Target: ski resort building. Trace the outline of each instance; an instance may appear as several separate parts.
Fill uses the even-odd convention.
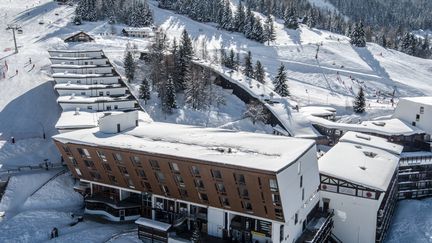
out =
[[[91,42],[95,39],[88,34],[82,31],[80,31],[64,39],[64,42]]]
[[[56,83],[54,87],[60,97],[57,100],[63,111],[56,127],[60,132],[70,131],[75,129],[92,128],[97,126],[97,121],[101,116],[99,112],[108,111],[127,111],[141,108],[137,101],[119,75],[101,50],[49,50],[51,56],[53,76]],[[78,120],[75,125],[69,121],[71,119]]]
[[[123,35],[130,37],[131,37],[150,38],[155,36],[155,34],[153,28],[149,27],[127,27],[122,30]]]
[[[76,188],[85,194],[85,213],[99,215],[113,221],[135,220],[139,227],[139,237],[143,240],[161,240],[157,242],[175,242],[180,238],[189,240],[192,231],[197,230],[211,242],[211,237],[243,242],[324,242],[330,236],[333,222],[331,212],[319,207],[319,177],[314,140],[299,139],[261,134],[240,132],[213,128],[203,128],[174,124],[139,121],[137,111],[115,114],[107,114],[99,120],[99,128],[81,130],[60,134],[53,137],[55,143],[61,153],[74,177],[80,180],[81,185]]]
[[[432,97],[410,97],[408,98],[401,98],[399,101],[394,113],[393,117],[403,120],[409,123],[413,126],[417,127],[423,130],[428,134],[432,134]]]
[[[335,211],[333,235],[342,242],[383,242],[392,217],[397,200],[398,190],[398,168],[399,158],[397,154],[402,151],[402,147],[388,142],[384,139],[359,133],[348,132],[338,143],[319,159],[320,185],[322,201],[322,205],[325,210],[331,209]]]

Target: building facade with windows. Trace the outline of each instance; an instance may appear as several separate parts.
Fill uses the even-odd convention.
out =
[[[98,214],[115,221],[143,218],[148,220],[138,220],[143,230],[160,222],[170,225],[175,237],[188,238],[188,234],[195,228],[209,236],[247,242],[322,242],[330,236],[332,227],[332,214],[319,207],[319,180],[315,146],[314,141],[267,135],[153,122],[139,123],[134,111],[117,115],[107,115],[99,120],[99,128],[80,130],[52,137],[73,175],[82,183],[80,190],[88,195],[85,200],[87,213]],[[149,235],[147,231],[141,235]]]
[[[432,97],[408,97],[406,98],[401,98],[395,110],[393,117],[401,119],[409,123],[413,126],[417,127],[423,130],[428,134],[431,135],[432,133]],[[430,135],[429,139],[430,141]]]
[[[402,147],[388,142],[381,138],[357,133],[348,132],[338,143],[319,159],[320,185],[323,209],[335,210],[333,235],[342,242],[383,242],[390,224],[397,200],[398,190],[398,168],[399,158],[396,154],[402,152]]]

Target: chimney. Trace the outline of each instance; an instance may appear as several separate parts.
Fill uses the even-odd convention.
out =
[[[80,109],[79,107],[76,107],[75,111],[75,115],[80,115],[80,111],[79,113]]]

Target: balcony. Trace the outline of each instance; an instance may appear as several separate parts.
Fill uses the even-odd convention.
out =
[[[315,212],[313,216],[307,225],[306,228],[300,237],[296,241],[296,243],[320,243],[327,242],[331,234],[333,226],[333,215],[334,215],[333,211],[329,212],[324,211],[320,209]]]

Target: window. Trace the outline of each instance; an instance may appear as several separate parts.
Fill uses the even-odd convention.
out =
[[[280,242],[283,242],[284,238],[284,225],[280,225]]]
[[[129,174],[126,168],[127,167],[119,166],[118,167],[119,169],[122,174],[126,176],[129,176]]]
[[[99,96],[103,96],[103,91],[99,91]]]
[[[86,94],[86,92],[81,92],[81,95],[85,96]]]
[[[181,189],[180,187],[179,192],[182,198],[187,198],[188,196],[188,194],[186,190],[182,188]]]
[[[97,154],[100,159],[105,162],[107,161],[106,155],[102,152],[101,151],[97,151]]]
[[[155,160],[151,160],[149,161],[152,168],[155,169],[159,169],[160,168],[158,163],[159,162]]]
[[[237,184],[244,185],[245,185],[245,178],[243,174],[234,174],[234,178]]]
[[[199,193],[199,197],[202,201],[207,202],[208,202],[208,198],[207,194],[201,193]]]
[[[137,156],[133,156],[131,157],[130,158],[130,159],[133,165],[136,166],[141,167],[141,162],[139,157]]]
[[[280,195],[278,194],[272,194],[272,201],[274,205],[280,205]]]
[[[127,178],[126,181],[129,187],[131,188],[135,188],[135,187],[132,180],[129,178]]]
[[[424,114],[424,107],[420,107],[420,114]]]
[[[298,222],[298,213],[296,213],[294,219],[294,223],[297,224]]]
[[[88,111],[89,110],[92,110],[92,106],[87,106]]]
[[[77,84],[81,84],[81,80],[77,80]]]
[[[303,186],[303,177],[301,174],[300,179],[300,188],[304,187]]]
[[[136,171],[137,175],[141,177],[142,178],[146,179],[147,177],[144,171],[145,170],[139,169],[137,170]]]
[[[157,179],[160,183],[164,183],[165,181],[165,177],[163,173],[159,171],[156,171],[155,174]]]
[[[179,186],[184,188],[185,186],[184,180],[183,179],[180,175],[176,174],[177,175],[174,175],[176,181]]]
[[[76,158],[74,158],[70,156],[71,157],[68,157],[71,163],[75,166],[77,166],[77,161],[74,159]]]
[[[163,185],[161,185],[161,191],[165,193],[166,197],[167,196],[171,195],[169,194],[169,190],[167,186]]]
[[[249,194],[247,189],[245,188],[238,188],[238,193],[240,197],[248,199],[249,198]]]
[[[93,161],[88,160],[84,160],[84,164],[88,167],[91,168],[95,168],[95,166],[93,162]]]
[[[197,166],[192,166],[191,169],[192,175],[197,176],[201,175],[200,174],[200,172]]]
[[[79,148],[77,149],[79,153],[81,156],[81,157],[86,158],[91,158],[90,154],[87,149],[83,149]]]
[[[62,145],[63,149],[64,150],[66,154],[70,155],[71,154],[71,150],[65,145]]]
[[[230,206],[228,198],[224,197],[220,197],[219,199],[222,206],[226,207],[230,207]]]
[[[226,191],[224,185],[221,183],[216,183],[216,190],[220,193],[226,193]]]
[[[420,119],[420,115],[418,114],[416,114],[416,121],[419,121]]]
[[[141,181],[141,185],[146,189],[151,192],[152,190],[150,183],[143,181]]]
[[[242,205],[244,209],[248,211],[252,211],[252,204],[251,203],[246,201],[242,201]]]
[[[270,190],[273,191],[278,191],[278,187],[277,182],[275,179],[270,179],[269,182],[270,186]]]
[[[298,165],[298,174],[302,173],[301,172],[301,162],[299,162]]]
[[[121,154],[118,153],[114,153],[113,156],[114,160],[119,163],[122,163],[122,158]]]
[[[90,171],[90,174],[92,178],[96,180],[100,180],[101,178],[100,174],[98,172],[94,171]]]
[[[412,126],[416,126],[416,122],[412,122]]]
[[[114,105],[114,109],[117,110],[118,109],[118,105]]]
[[[302,190],[302,201],[304,201],[305,196],[304,187]]]
[[[222,176],[220,171],[218,170],[211,170],[212,177],[215,179],[222,179]]]
[[[111,172],[112,170],[109,164],[107,163],[103,163],[103,167],[104,167],[106,171]]]
[[[276,218],[281,219],[283,219],[283,213],[282,209],[278,208],[275,208],[275,214]]]
[[[194,180],[195,186],[196,187],[199,189],[204,189],[204,184],[202,180],[200,179],[196,179]]]
[[[173,172],[179,172],[179,168],[177,163],[169,163],[170,167]]]
[[[115,176],[111,175],[108,175],[110,181],[114,184],[118,184],[118,182]]]
[[[111,106],[112,105],[107,105],[106,108],[106,110],[110,111],[112,109]]]
[[[82,174],[79,168],[75,168],[76,173],[80,176],[82,176]]]
[[[107,91],[106,94],[108,97],[110,95],[110,91]]]

